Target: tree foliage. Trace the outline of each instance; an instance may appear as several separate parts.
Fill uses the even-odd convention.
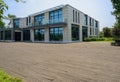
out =
[[[8,11],[8,5],[3,1],[5,0],[0,0],[0,27],[3,27],[4,25],[3,19],[4,17],[4,13],[7,9]],[[18,1],[24,2],[26,1],[20,0],[15,0],[13,1],[20,2]]]
[[[5,18],[5,19],[9,20],[17,17],[15,16],[17,15],[10,14],[9,14],[3,18]]]
[[[112,29],[107,27],[104,27],[103,29],[103,33],[104,37],[112,37]]]
[[[116,27],[115,26],[112,30],[113,37],[118,38],[120,37],[120,29]]]
[[[112,13],[116,18],[115,28],[116,27],[118,27],[120,30],[120,0],[111,0],[113,7],[114,11]]]

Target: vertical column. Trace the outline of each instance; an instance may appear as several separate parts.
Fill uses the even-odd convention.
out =
[[[84,14],[82,12],[80,15],[80,40],[82,43],[83,39],[83,32],[84,20]]]
[[[44,39],[45,37],[45,42],[49,42],[49,27],[45,27],[45,32]]]
[[[45,16],[44,24],[48,24],[49,22],[49,12],[47,12],[46,11]]]
[[[88,33],[88,38],[90,35],[90,19],[89,21],[90,17],[88,15],[88,29],[87,27],[88,31],[87,29]]]
[[[14,38],[14,29],[11,29],[11,41],[15,41]]]
[[[70,8],[68,7],[63,7],[63,11],[62,9],[63,13],[63,19],[65,23],[66,21],[67,25],[68,26],[63,27],[63,42],[66,42],[64,43],[68,42],[72,42],[72,38],[71,29],[71,25],[73,21],[73,16],[72,18],[73,14],[74,13],[70,13],[74,11]]]
[[[34,16],[31,16],[31,25],[34,26]]]
[[[30,29],[30,38],[33,43],[34,41],[34,29]]]
[[[11,23],[10,26],[11,27],[13,28],[13,19],[11,19],[10,22]]]
[[[65,27],[63,27],[63,42],[71,42],[72,40],[71,29],[71,25],[70,24]]]
[[[83,39],[82,34],[82,25],[80,25],[79,31],[79,35],[80,41],[84,41],[81,39]]]
[[[23,30],[21,30],[21,42],[23,42]]]
[[[45,31],[44,40],[44,42],[49,42],[49,27],[44,27]],[[49,22],[49,12],[46,12],[45,15],[45,19],[44,24],[48,24]]]

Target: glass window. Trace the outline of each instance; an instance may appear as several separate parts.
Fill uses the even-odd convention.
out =
[[[92,26],[94,26],[94,19],[92,19]]]
[[[90,27],[92,25],[91,22],[91,17],[89,20]]]
[[[50,31],[49,37],[51,42],[52,41],[62,41],[63,39],[63,28],[61,27],[52,27],[54,28],[50,28],[49,32]]]
[[[44,14],[40,14],[42,15],[38,15],[34,17],[34,22],[35,26],[43,25],[44,23]]]
[[[28,19],[29,17],[29,23],[31,23],[31,17],[29,15]]]
[[[35,41],[44,41],[44,35],[45,31],[42,27],[41,29],[35,29],[34,32],[34,37]]]
[[[79,25],[72,24],[71,28],[72,27],[71,31],[72,33],[72,41],[80,40],[79,39]]]
[[[6,30],[5,33],[5,40],[11,40],[11,30]]]
[[[1,33],[0,36],[2,37],[0,37],[2,41],[3,39],[3,31],[0,32]]]
[[[74,21],[74,9],[73,11],[73,23]]]
[[[28,25],[28,16],[26,19],[26,25]]]
[[[95,21],[95,27],[98,27],[98,21]]]
[[[76,12],[76,24],[78,19],[77,14],[77,10]]]
[[[84,26],[82,26],[82,37],[84,42],[85,38],[89,37],[88,36],[88,27]]]
[[[30,41],[30,30],[23,30],[23,40],[26,41]]]
[[[88,23],[88,16],[86,15],[84,15],[84,25],[87,25]]]
[[[13,27],[15,28],[19,28],[19,19],[14,19],[13,22]]]
[[[50,23],[55,23],[62,22],[63,18],[62,13],[62,9],[57,9],[59,10],[51,11],[49,16],[50,20]]]
[[[78,23],[80,23],[80,15],[78,11]]]

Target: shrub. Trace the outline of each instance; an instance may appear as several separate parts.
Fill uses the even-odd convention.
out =
[[[85,38],[85,41],[89,42],[92,41],[113,41],[115,39],[113,38],[104,38],[92,37],[88,37],[90,38]]]

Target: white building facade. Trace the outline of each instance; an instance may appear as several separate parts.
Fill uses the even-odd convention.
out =
[[[61,42],[65,43],[74,42],[79,42],[84,41],[84,39],[88,37],[93,36],[99,37],[99,22],[93,18],[82,12],[71,6],[67,4],[68,5],[62,5],[48,9],[44,11],[33,14],[28,16],[29,17],[21,18],[16,18],[11,20],[11,28],[5,29],[0,29],[0,40],[3,41],[7,40],[14,41],[23,41],[40,42]]]

